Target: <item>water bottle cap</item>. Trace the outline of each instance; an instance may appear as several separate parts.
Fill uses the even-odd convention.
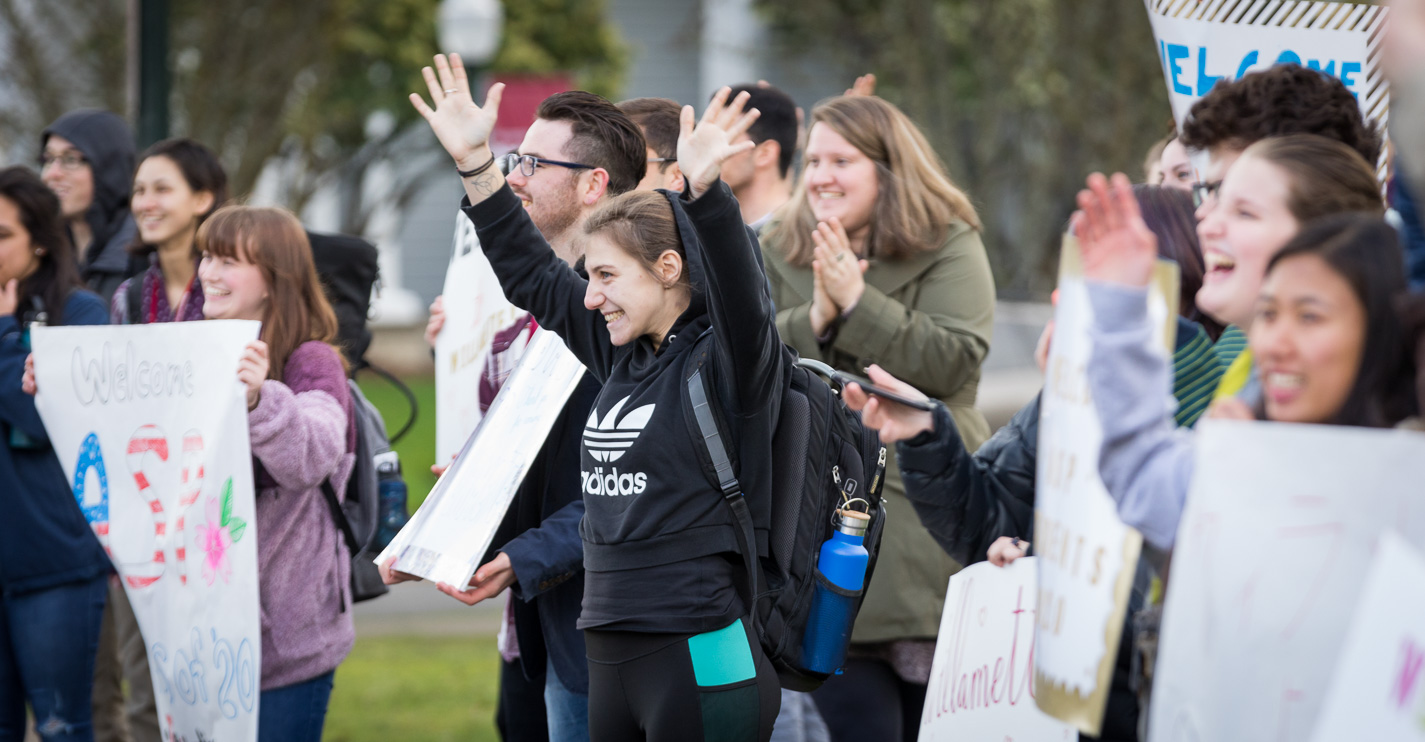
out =
[[[846,535],[860,537],[864,536],[870,521],[870,515],[859,511],[844,509],[838,509],[837,525],[838,531]]]

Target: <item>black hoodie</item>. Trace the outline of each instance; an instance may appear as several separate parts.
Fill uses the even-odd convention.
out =
[[[698,200],[667,192],[687,258],[687,267],[694,290],[689,307],[677,320],[659,349],[644,336],[619,348],[612,345],[603,316],[583,306],[587,282],[553,253],[508,186],[477,206],[464,206],[508,298],[534,314],[540,325],[558,334],[603,386],[585,429],[581,471],[586,513],[581,525],[586,581],[579,628],[692,634],[722,628],[746,612],[737,590],[746,579],[729,510],[698,458],[696,428],[684,389],[685,380],[699,367],[711,381],[729,429],[736,469],[763,541],[770,512],[771,438],[791,356],[780,340],[756,247],[728,187],[719,182]]]
[[[131,258],[127,248],[135,239],[136,227],[130,211],[130,196],[135,167],[135,148],[133,132],[123,118],[111,112],[94,109],[79,109],[65,114],[44,130],[40,144],[42,152],[51,135],[60,136],[72,143],[89,162],[93,173],[93,201],[85,217],[93,236],[81,259],[81,275],[87,286],[109,302],[118,284],[145,266]]]

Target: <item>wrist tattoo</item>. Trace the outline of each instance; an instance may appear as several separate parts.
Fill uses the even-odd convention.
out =
[[[469,179],[468,182],[475,191],[482,196],[490,196],[497,188],[497,180],[493,174],[483,174]]]

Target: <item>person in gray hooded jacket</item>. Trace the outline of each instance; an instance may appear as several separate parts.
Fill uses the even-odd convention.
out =
[[[63,115],[44,130],[41,139],[41,174],[46,185],[60,197],[62,214],[67,222],[84,283],[108,302],[121,282],[146,267],[132,258],[126,248],[136,240],[136,226],[129,209],[131,188],[135,166],[135,144],[132,130],[123,118],[111,112],[95,109],[79,109]]]

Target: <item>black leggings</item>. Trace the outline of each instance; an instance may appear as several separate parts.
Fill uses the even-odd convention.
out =
[[[774,669],[742,620],[720,630],[696,635],[587,630],[585,634],[590,674],[589,717],[590,737],[593,742],[617,742],[644,740],[651,742],[767,742],[780,707],[780,687]]]
[[[903,681],[889,663],[879,659],[853,658],[846,662],[843,674],[831,678],[811,695],[827,725],[833,742],[872,740],[891,742],[913,742],[918,738],[927,686]]]

